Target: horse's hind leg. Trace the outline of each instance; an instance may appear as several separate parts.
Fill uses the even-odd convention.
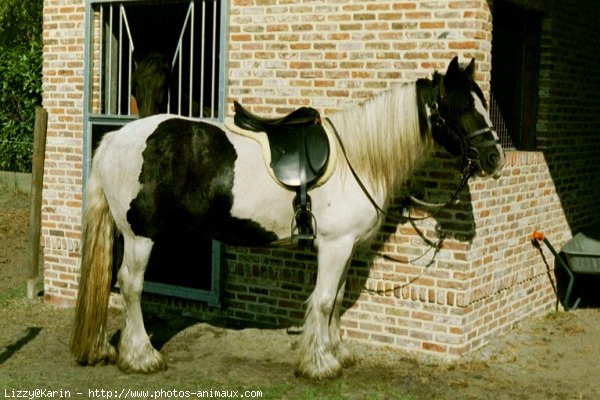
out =
[[[339,327],[339,311],[342,300],[339,296],[343,296],[345,279],[354,243],[350,238],[345,238],[334,243],[320,244],[318,256],[318,273],[316,286],[308,301],[304,330],[300,345],[300,353],[297,368],[297,374],[317,379],[334,377],[340,373],[342,366],[351,364],[352,355],[346,350],[340,348]]]
[[[124,256],[123,263],[118,275],[118,279],[125,304],[125,326],[121,334],[119,346],[119,355],[118,364],[119,368],[125,371],[140,372],[153,372],[164,369],[166,365],[160,353],[151,344],[144,325],[140,301],[143,287],[144,273],[149,259],[153,244],[152,240],[141,237],[133,237],[124,235]]]

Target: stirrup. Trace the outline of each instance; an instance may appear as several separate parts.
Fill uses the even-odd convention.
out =
[[[291,237],[290,239],[292,243],[297,243],[298,247],[302,249],[312,247],[315,240],[317,236],[317,222],[315,217],[311,211],[307,208],[303,209],[300,207],[298,207],[292,220],[291,225]],[[304,216],[308,216],[312,224],[309,228],[311,228],[312,232],[300,232],[300,228],[297,223],[298,219],[304,215]]]

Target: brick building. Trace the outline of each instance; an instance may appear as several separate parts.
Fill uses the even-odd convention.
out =
[[[206,15],[197,26],[211,28],[214,35],[209,102],[218,119],[230,113],[234,98],[260,114],[280,114],[302,105],[311,105],[326,115],[386,89],[393,83],[427,76],[435,69],[444,70],[452,56],[477,60],[477,79],[491,103],[495,121],[507,148],[507,163],[500,181],[474,179],[461,195],[462,202],[417,225],[433,241],[444,235],[443,246],[437,253],[424,243],[411,225],[387,221],[373,244],[359,249],[351,266],[341,328],[345,337],[447,356],[460,355],[481,346],[525,318],[553,310],[557,303],[554,264],[547,265],[529,238],[534,229],[542,229],[557,248],[580,229],[598,222],[598,156],[600,152],[600,103],[594,95],[600,91],[600,82],[593,78],[600,67],[598,51],[600,10],[593,0],[570,2],[546,0],[481,0],[404,1],[358,0],[196,0],[195,16]],[[77,288],[83,188],[93,144],[105,129],[133,119],[127,100],[114,108],[105,89],[113,83],[107,75],[109,49],[128,52],[130,46],[107,45],[107,36],[120,38],[119,43],[134,43],[138,34],[161,29],[136,26],[135,15],[160,7],[159,16],[178,9],[183,20],[190,1],[151,1],[44,0],[44,106],[49,112],[42,218],[45,300],[54,305],[73,306]],[[316,276],[315,254],[277,249],[224,248],[211,243],[205,263],[211,271],[209,288],[185,287],[180,283],[158,283],[148,289],[150,300],[166,302],[201,316],[224,316],[284,327],[301,323],[305,302]],[[455,164],[441,151],[411,181],[411,190],[427,200],[442,201],[451,193],[458,176]],[[414,208],[410,212],[421,215],[427,212]],[[397,208],[404,204],[400,193]]]

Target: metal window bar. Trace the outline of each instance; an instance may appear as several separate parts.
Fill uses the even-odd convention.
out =
[[[190,8],[191,20],[192,22],[190,28],[190,47],[189,68],[190,72],[194,70],[194,43],[195,23],[194,25],[195,17],[195,1],[190,2]],[[192,116],[193,104],[193,96],[191,95],[193,92],[193,74],[190,74],[190,76],[188,88],[190,95],[188,100],[188,104],[189,116]]]
[[[199,22],[196,16],[196,0],[192,0],[189,5],[172,61],[171,68],[177,73],[176,86],[177,99],[172,99],[172,93],[169,93],[169,103],[168,107],[170,111],[192,117],[205,117],[214,119],[218,117],[218,109],[215,99],[217,91],[219,69],[217,56],[218,36],[219,32],[217,30],[219,14],[217,0],[200,0],[199,14]],[[210,87],[205,83],[206,69],[210,70],[211,78]],[[212,53],[209,60],[206,53],[208,43],[211,47]],[[210,104],[205,104],[205,95],[210,94]],[[199,69],[199,77],[194,73],[194,69],[197,64]],[[200,39],[200,50],[196,49],[196,39]],[[184,63],[187,59],[189,66],[189,70],[185,70]],[[187,98],[183,90],[185,82],[187,85]],[[212,15],[209,15],[207,4],[212,8]],[[187,111],[182,107],[187,99]],[[196,24],[200,25],[198,34]],[[184,76],[188,76],[188,82],[185,81]],[[190,42],[186,47],[186,40]],[[189,54],[185,54],[187,48]]]
[[[117,113],[120,114],[122,109],[121,104],[122,99],[120,94],[122,87],[122,77],[123,45],[123,40],[122,42],[123,34],[123,19],[122,17],[124,10],[122,5],[120,5],[119,9],[119,13],[118,24],[119,22],[118,45],[119,52],[118,61],[118,67],[117,69],[118,73],[117,96]]]
[[[213,29],[212,34],[212,67],[211,88],[211,92],[210,117],[215,118],[214,112],[215,108],[215,86],[217,80],[216,77],[217,66],[216,57],[216,42],[217,34],[216,30],[217,12],[217,7],[216,0],[213,0],[213,21],[212,25]]]
[[[222,4],[217,0],[190,0],[178,40],[171,64],[173,78],[171,90],[168,95],[168,111],[192,117],[218,118],[221,101],[222,90],[219,80],[223,74],[219,65],[222,29],[220,18]],[[135,46],[128,16],[128,4],[147,4],[143,1],[121,1],[89,0],[100,28],[100,39],[97,56],[99,76],[97,77],[99,84],[91,92],[97,91],[91,98],[99,100],[99,115],[108,116],[130,116],[132,112],[131,105],[131,94],[133,87],[132,76],[135,66],[133,55]]]
[[[128,20],[125,11],[124,7],[121,3],[122,16],[124,17],[122,19],[124,23],[128,38],[128,66],[127,70],[128,74],[128,85],[127,92],[128,96],[127,107],[127,115],[131,114],[131,103],[132,83],[133,61],[133,53],[135,49]]]
[[[203,114],[204,106],[204,96],[202,96],[204,89],[205,54],[206,54],[205,46],[206,42],[206,29],[202,29],[201,42],[201,54],[200,77],[199,81],[200,85],[199,91],[201,95],[199,101],[200,106],[199,107],[201,116]],[[201,19],[202,27],[206,27],[206,2],[202,0],[202,8]]]
[[[193,12],[195,4],[195,1],[191,1],[189,5],[179,37],[175,53],[173,57],[171,68],[175,69],[176,66],[178,71],[177,84],[177,104],[176,113],[182,115],[182,104],[183,64],[183,42],[187,27],[190,26],[191,35],[190,36],[190,72],[193,71],[193,37],[194,23]],[[188,116],[192,117],[192,108],[193,98],[191,90],[193,82],[193,75],[191,72],[189,77],[190,85],[190,93],[188,103]],[[170,101],[171,97],[169,92],[169,102],[168,109],[171,110],[171,106]]]
[[[171,65],[172,70],[177,67],[178,74],[177,81],[177,104],[176,113],[181,115],[182,109],[182,84],[183,52],[182,50],[184,37],[188,24],[193,25],[194,23],[193,18],[190,24],[190,17],[195,4],[193,0],[189,5],[178,40],[176,48]],[[169,90],[168,103],[168,109],[171,110],[171,94]],[[190,76],[190,81],[193,81],[193,76]]]
[[[101,37],[103,36],[102,32],[104,25],[104,7],[100,7],[99,14],[99,20],[100,18],[99,25],[100,33]],[[100,45],[99,48],[99,58],[98,60],[100,65],[99,68],[100,71],[103,71],[104,46]],[[104,74],[99,72],[99,85],[100,91],[103,86],[104,82]],[[102,100],[100,96],[99,103],[99,107],[101,111],[102,108]],[[93,37],[89,41],[93,42],[94,31],[89,34]],[[93,73],[93,66],[88,73]],[[93,60],[89,63],[91,67],[93,64]],[[93,59],[92,55],[89,56]],[[91,47],[93,48],[93,44]]]
[[[134,45],[126,10],[123,5],[104,4],[99,6],[99,15],[102,34],[102,42],[100,46],[100,91],[99,96],[103,100],[101,114],[108,115],[130,115],[132,106],[128,100],[124,108],[123,100],[130,97],[132,86],[133,57]],[[125,75],[127,79],[126,84],[122,83]],[[128,64],[124,69],[124,62]]]
[[[110,107],[112,103],[112,91],[110,86],[112,81],[112,64],[111,60],[113,60],[112,51],[113,48],[112,43],[112,35],[113,13],[113,9],[112,5],[109,5],[109,9],[108,36],[108,58],[109,62],[105,63],[105,65],[108,69],[107,73],[106,90],[105,89],[106,97],[106,106],[107,114],[112,114],[112,111]]]

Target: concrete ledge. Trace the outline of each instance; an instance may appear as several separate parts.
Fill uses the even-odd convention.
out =
[[[23,173],[7,171],[0,171],[0,183],[1,183],[11,189],[30,194],[31,192],[31,185],[32,173]]]

